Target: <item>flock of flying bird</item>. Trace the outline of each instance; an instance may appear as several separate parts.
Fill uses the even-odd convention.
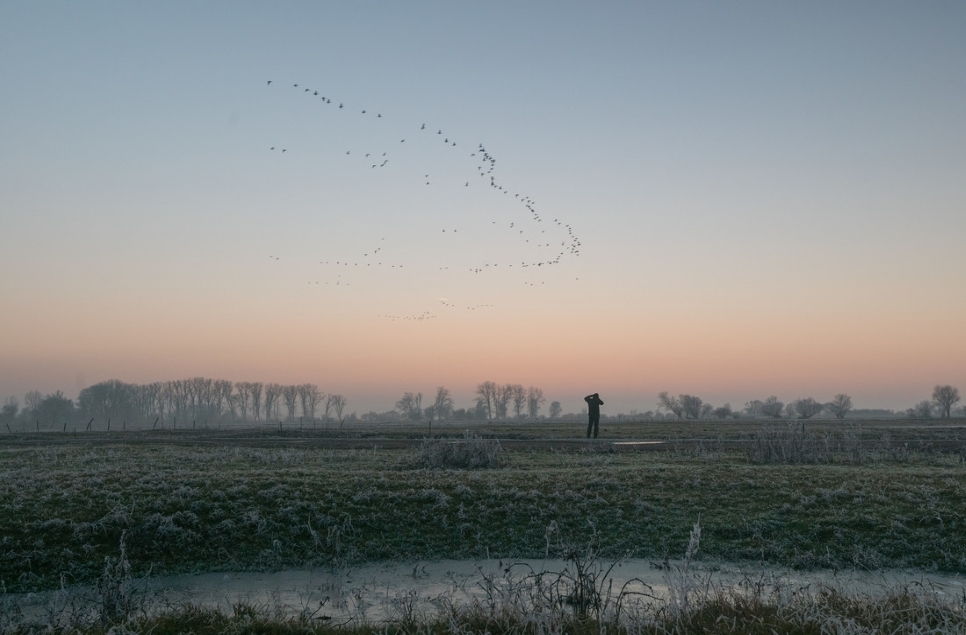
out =
[[[497,159],[480,143],[468,153],[470,159],[475,159],[476,176],[493,192],[507,197],[507,202],[515,205],[526,216],[515,221],[490,221],[491,225],[501,226],[510,231],[536,257],[512,262],[481,262],[467,268],[468,272],[477,275],[497,270],[550,268],[560,263],[566,255],[579,256],[581,244],[570,225],[556,218],[551,221],[542,217],[535,202],[531,197],[510,191],[496,176]],[[350,286],[349,278],[341,275],[348,270],[403,269],[404,264],[386,259],[379,255],[383,248],[384,236],[378,246],[351,260],[328,260],[318,262],[328,273],[328,278],[312,281],[308,283],[344,287]],[[382,120],[382,114],[364,108],[350,110],[344,101],[334,101],[317,90],[294,83],[291,88],[303,96],[316,100],[321,105],[343,114],[354,112]],[[387,169],[396,153],[390,146],[381,151],[363,153],[370,170]],[[413,134],[433,135],[449,150],[457,152],[458,143],[439,128],[433,129],[423,123],[413,127]],[[424,321],[437,317],[430,310],[418,314],[404,315],[379,315],[394,321]],[[461,305],[439,297],[442,306],[453,309],[477,310],[494,306],[489,304]],[[536,286],[533,276],[525,276],[521,283],[528,286]],[[287,148],[276,145],[269,150],[281,154],[289,153]],[[440,228],[443,234],[458,235],[458,228]],[[434,182],[428,173],[423,175],[425,186],[431,186]],[[557,239],[548,237],[546,227],[552,229]],[[462,187],[472,188],[473,179],[464,182]],[[438,265],[438,271],[450,270],[449,265]],[[353,147],[345,150],[345,156],[353,156]],[[406,144],[406,138],[401,138],[393,144]],[[268,79],[267,86],[272,87],[274,82]],[[268,256],[273,260],[280,260],[278,256]],[[528,228],[522,224],[527,221],[531,223]]]

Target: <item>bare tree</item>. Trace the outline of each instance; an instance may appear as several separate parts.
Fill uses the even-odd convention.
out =
[[[212,379],[203,377],[195,377],[184,381],[185,382],[190,402],[190,416],[194,419],[202,417],[207,417],[211,412],[213,403],[214,383]]]
[[[776,396],[770,396],[761,404],[760,413],[763,416],[774,418],[781,418],[784,407],[784,403],[779,400]]]
[[[930,401],[923,400],[915,405],[914,407],[907,410],[907,416],[914,418],[931,418],[933,405]]]
[[[242,421],[246,421],[251,399],[251,382],[236,382],[235,385],[236,394],[235,395],[236,405],[241,415]]]
[[[154,383],[139,385],[133,385],[133,404],[136,417],[132,422],[138,421],[143,422],[153,416],[157,402],[157,395],[160,391],[161,385],[159,381]]]
[[[678,398],[672,397],[666,392],[660,392],[658,396],[658,410],[665,409],[671,412],[680,419],[683,418],[684,412],[683,407]]]
[[[172,414],[176,410],[175,405],[175,390],[173,381],[166,381],[162,383],[159,411],[159,413],[163,419],[165,412]],[[232,418],[237,418],[237,414],[239,407],[238,399],[233,393],[229,393],[230,408],[232,413]]]
[[[422,410],[421,406],[422,396],[422,392],[418,393],[406,392],[400,400],[396,404],[396,408],[402,416],[407,417],[413,421],[419,421],[422,417]]]
[[[562,410],[562,404],[558,401],[552,401],[549,407],[549,416],[551,419],[555,419],[561,416]]]
[[[0,411],[0,419],[9,430],[10,425],[14,422],[19,409],[19,402],[16,397],[7,397]]]
[[[215,408],[219,415],[222,415],[226,408],[231,413],[230,397],[233,387],[232,382],[227,380],[215,380],[214,385],[214,398]]]
[[[699,397],[685,394],[682,394],[677,398],[681,408],[687,419],[696,419],[700,418],[703,404],[703,400]]]
[[[287,420],[294,420],[296,410],[298,394],[298,386],[294,385],[287,385],[283,387],[283,397],[287,412]]]
[[[309,384],[302,384],[297,386],[298,397],[301,405],[302,413],[303,417],[308,417],[310,409],[309,406]]]
[[[508,384],[507,387],[510,391],[515,417],[518,419],[522,418],[526,405],[526,392],[523,386],[519,384]]]
[[[347,399],[341,394],[336,394],[331,396],[332,406],[340,423],[340,427],[344,423],[343,415],[343,410],[347,403]]]
[[[746,402],[744,408],[744,412],[753,418],[757,417],[761,414],[761,410],[763,402],[759,400],[751,400],[753,401]]]
[[[437,388],[435,401],[432,407],[432,415],[438,420],[443,420],[449,417],[452,412],[454,404],[453,400],[450,395],[450,391],[444,387],[441,386]]]
[[[845,394],[837,394],[829,404],[826,404],[826,408],[838,419],[844,419],[848,412],[852,410],[852,401],[850,396]]]
[[[508,406],[513,394],[513,384],[505,384],[497,388],[494,404],[496,412],[496,417],[499,419],[506,419],[508,415]]]
[[[265,385],[264,396],[265,405],[264,406],[266,420],[277,419],[278,413],[279,401],[283,394],[284,388],[281,384],[275,383],[269,383]]]
[[[934,402],[939,409],[941,418],[949,418],[951,414],[952,405],[960,401],[960,396],[957,388],[950,385],[943,385],[945,386],[936,385],[933,392],[932,397]]]
[[[729,402],[725,404],[725,405],[714,409],[713,414],[716,418],[721,419],[725,419],[732,416],[732,409]]]
[[[813,398],[809,397],[793,401],[792,404],[795,413],[799,419],[809,419],[824,410],[825,406]]]
[[[253,420],[258,421],[260,420],[261,405],[263,388],[263,383],[259,382],[251,382],[250,387],[252,406]]]
[[[172,398],[172,411],[175,416],[187,417],[190,398],[190,382],[187,380],[175,380],[167,383],[169,383],[171,389],[170,393]],[[245,391],[246,403],[246,413],[247,411],[247,406],[250,393],[247,387]]]
[[[300,396],[302,400],[303,414],[308,416],[314,421],[316,413],[319,404],[325,398],[325,394],[314,384],[303,384],[300,388]]]
[[[541,405],[546,401],[542,390],[531,385],[527,390],[527,406],[530,418],[536,420],[538,416]]]
[[[324,420],[327,421],[330,419],[329,414],[337,403],[340,395],[336,394],[329,394],[325,397],[324,408]]]
[[[481,402],[485,407],[487,415],[487,419],[493,419],[494,406],[499,388],[495,382],[487,381],[477,385],[476,393],[479,397]]]
[[[24,411],[27,412],[34,411],[38,409],[43,400],[43,396],[41,392],[37,390],[32,390],[25,393],[24,404]]]

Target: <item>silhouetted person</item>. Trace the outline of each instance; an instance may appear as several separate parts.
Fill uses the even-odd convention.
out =
[[[587,431],[587,438],[590,439],[592,434],[594,439],[598,437],[598,430],[600,418],[600,406],[604,404],[597,392],[584,398],[588,405],[589,421]]]

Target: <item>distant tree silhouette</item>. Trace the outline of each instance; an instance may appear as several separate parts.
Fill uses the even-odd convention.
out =
[[[522,418],[527,404],[526,391],[522,385],[518,384],[507,385],[511,388],[511,396],[515,417],[518,419]]]
[[[924,400],[917,403],[914,407],[907,410],[906,414],[911,417],[924,419],[931,418],[933,406],[932,402]]]
[[[287,385],[283,387],[283,397],[287,412],[287,420],[294,420],[296,411],[298,395],[298,385]]]
[[[406,392],[399,401],[396,402],[396,409],[403,417],[407,417],[412,421],[419,421],[423,414],[421,405],[422,397],[422,393]]]
[[[265,416],[266,420],[277,419],[280,400],[284,391],[284,387],[278,383],[269,383],[265,385],[264,394],[264,402]]]
[[[795,414],[800,419],[809,419],[824,410],[825,406],[814,399],[810,397],[796,400],[792,403]]]
[[[776,396],[770,396],[761,404],[760,413],[763,416],[774,418],[781,418],[784,407],[784,403],[779,400]]]
[[[685,394],[681,394],[678,398],[678,402],[682,411],[686,418],[691,419],[700,419],[702,412],[703,400],[699,397]]]
[[[538,416],[541,404],[545,402],[545,398],[541,389],[531,386],[527,390],[527,406],[530,418],[536,420]]]
[[[19,410],[19,402],[16,397],[9,397],[4,400],[3,408],[0,408],[0,421],[8,431],[13,429],[11,427],[14,423]]]
[[[958,389],[950,385],[936,385],[932,395],[933,400],[939,409],[941,418],[950,418],[952,406],[960,400]]]
[[[506,419],[508,415],[508,409],[509,403],[513,396],[514,390],[514,386],[511,384],[506,384],[498,387],[494,401],[497,419]]]
[[[679,419],[683,418],[684,414],[684,409],[679,399],[671,396],[666,391],[658,393],[658,410],[665,409],[674,414]]]
[[[344,423],[343,412],[348,400],[341,394],[336,394],[331,396],[332,406],[340,423],[340,427]]]
[[[562,407],[561,402],[557,401],[551,401],[549,408],[549,416],[552,420],[560,417],[562,412]]]
[[[476,393],[479,397],[480,402],[485,408],[487,415],[487,419],[493,419],[494,406],[499,388],[495,382],[489,381],[485,381],[477,385]]]
[[[751,400],[753,401],[746,402],[744,406],[744,413],[752,417],[757,417],[761,414],[761,410],[763,402],[759,400]]]
[[[315,384],[299,384],[298,391],[303,415],[314,420],[318,405],[324,397],[324,395]]]
[[[35,409],[33,415],[40,425],[49,426],[53,426],[59,423],[63,423],[74,419],[75,409],[73,401],[65,397],[60,390],[47,395]]]
[[[454,402],[450,395],[450,391],[444,387],[441,386],[437,388],[435,400],[431,408],[431,417],[440,420],[444,420],[449,418],[452,413]]]
[[[726,403],[726,404],[720,407],[714,409],[713,413],[716,418],[721,419],[725,419],[732,416],[732,409],[730,403]]]
[[[847,414],[852,410],[852,401],[850,396],[846,394],[837,394],[830,403],[825,405],[837,419],[844,419]]]
[[[253,420],[258,422],[261,418],[260,414],[263,390],[264,386],[262,382],[252,382],[249,384],[252,406]]]

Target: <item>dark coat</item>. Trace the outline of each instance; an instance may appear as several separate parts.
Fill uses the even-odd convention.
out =
[[[599,416],[600,412],[600,406],[604,404],[597,393],[585,397],[585,402],[587,402],[590,416]]]

